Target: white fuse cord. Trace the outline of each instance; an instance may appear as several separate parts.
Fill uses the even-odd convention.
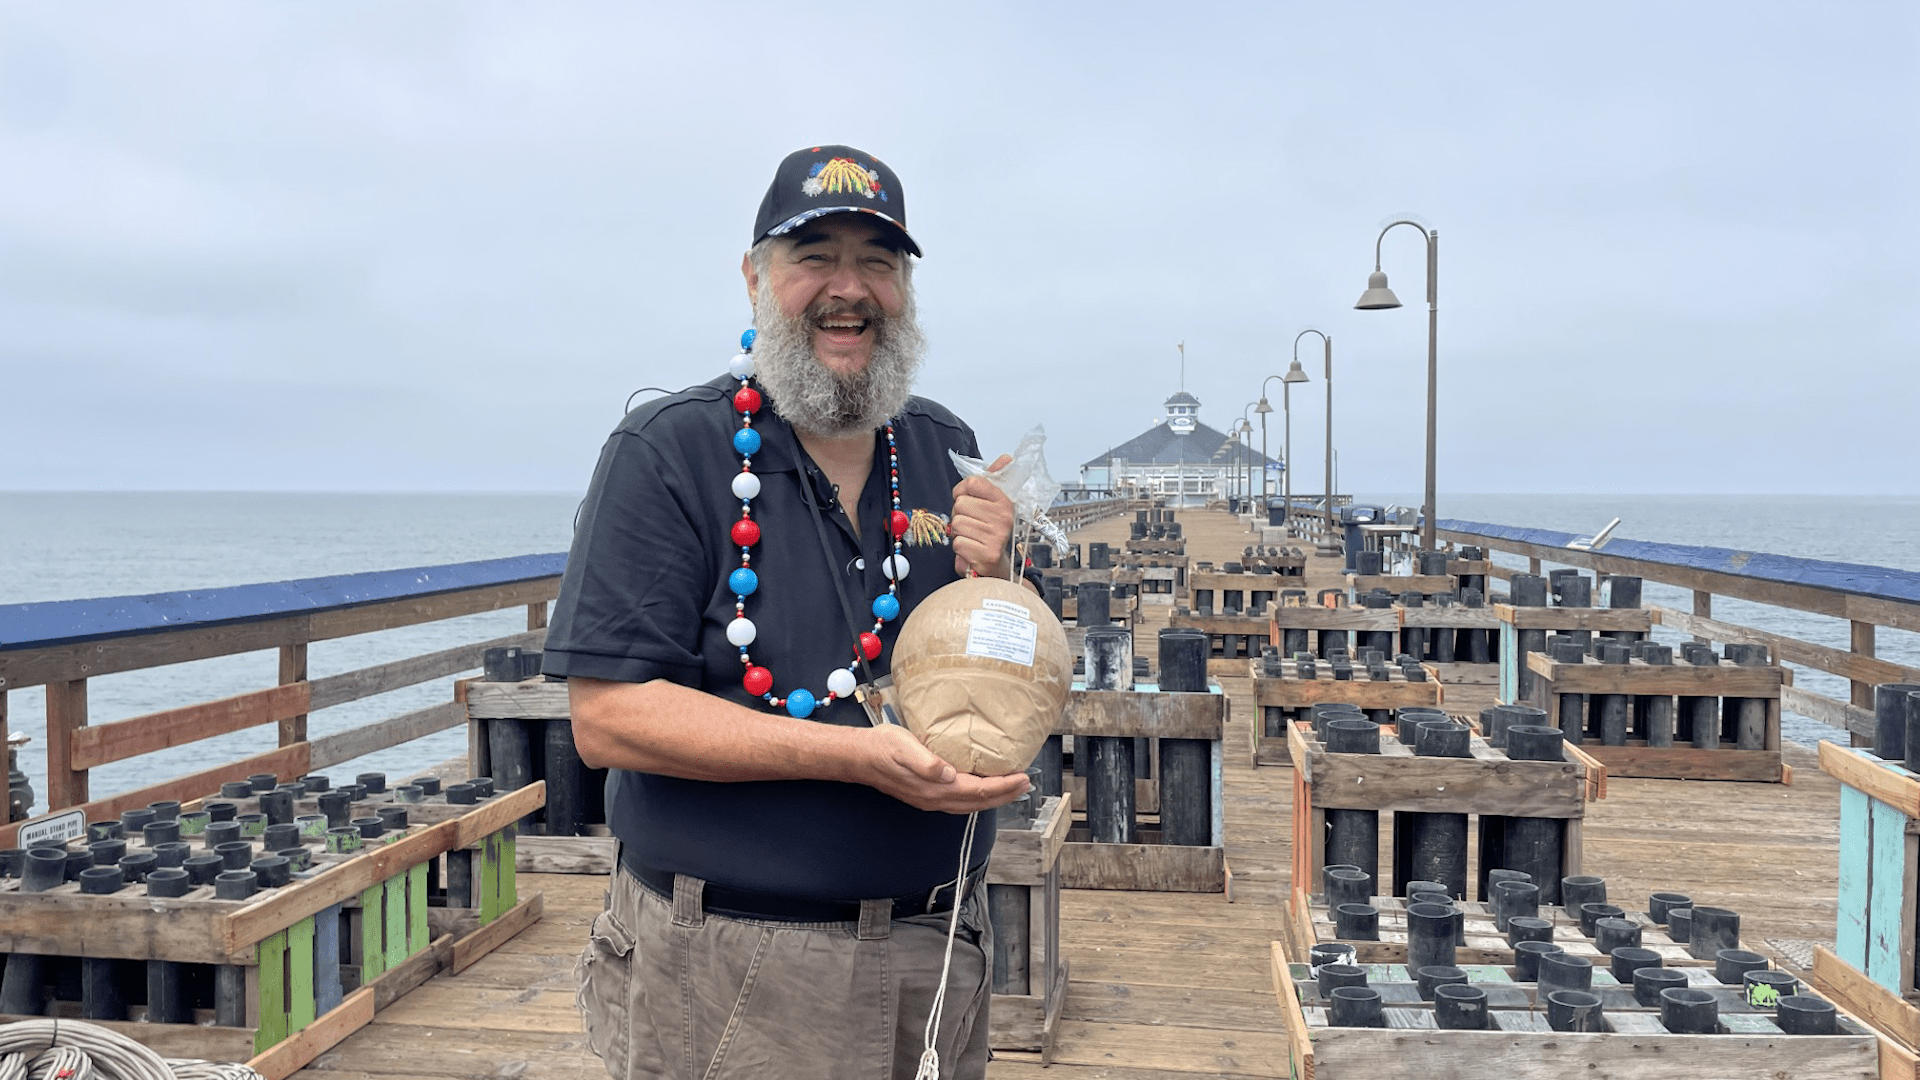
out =
[[[110,1029],[78,1021],[47,1018],[0,1024],[0,1080],[265,1080],[259,1073],[245,1065],[165,1059],[136,1041]]]
[[[955,893],[949,921],[949,927],[940,980],[935,992],[932,1008],[925,1031],[924,1047],[914,1080],[938,1080],[940,1067],[936,1041],[939,1024],[943,1012],[959,915],[966,897],[962,894],[971,860],[971,849],[975,834],[978,817],[978,811],[969,814],[960,851],[959,867],[955,880]]]

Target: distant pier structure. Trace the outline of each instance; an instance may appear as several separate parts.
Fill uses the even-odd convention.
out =
[[[1283,463],[1260,453],[1234,432],[1223,432],[1199,421],[1200,400],[1182,388],[1164,401],[1165,414],[1146,430],[1080,465],[1080,480],[1083,487],[1127,491],[1154,498],[1169,507],[1196,507],[1262,492],[1261,470],[1270,470],[1265,490],[1277,492]]]

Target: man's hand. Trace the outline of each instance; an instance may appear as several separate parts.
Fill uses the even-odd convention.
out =
[[[955,573],[964,574],[970,569],[981,577],[1009,578],[1010,542],[1015,516],[1012,500],[985,476],[963,478],[953,489],[953,511],[948,528],[955,557]],[[988,472],[997,472],[1013,459],[1004,453],[989,466]]]
[[[872,727],[872,756],[857,779],[919,809],[963,813],[1006,805],[1031,789],[1024,771],[990,778],[961,773],[930,750],[906,729],[892,724]]]

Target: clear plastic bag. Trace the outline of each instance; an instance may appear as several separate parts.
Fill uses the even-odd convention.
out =
[[[1021,523],[1031,526],[1057,547],[1065,547],[1067,542],[1064,530],[1047,518],[1046,513],[1061,490],[1061,485],[1050,477],[1044,457],[1045,434],[1043,426],[1036,426],[1023,437],[1011,455],[1011,460],[998,471],[988,471],[987,462],[950,451],[950,456],[962,477],[984,476],[1009,496],[1016,511],[1016,537]]]

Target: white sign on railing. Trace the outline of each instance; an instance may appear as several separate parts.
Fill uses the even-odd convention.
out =
[[[85,834],[85,815],[81,809],[73,809],[23,824],[19,829],[16,842],[20,848],[30,848],[41,842],[52,842],[64,844]]]

